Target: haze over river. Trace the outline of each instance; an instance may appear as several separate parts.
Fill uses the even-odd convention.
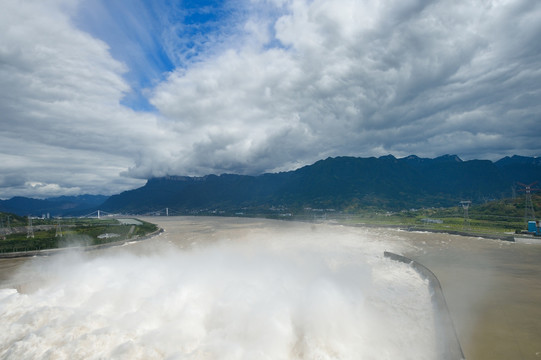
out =
[[[165,233],[151,239],[105,250],[21,259],[0,259],[0,358],[105,359],[437,359],[436,328],[428,283],[410,266],[382,257],[385,250],[406,255],[429,267],[439,278],[464,352],[467,359],[541,359],[541,246],[519,244],[442,234],[412,233],[397,230],[236,218],[157,217],[144,219],[165,228]]]

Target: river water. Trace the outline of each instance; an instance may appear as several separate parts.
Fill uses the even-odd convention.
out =
[[[541,359],[541,295],[540,274],[541,247],[443,234],[413,233],[390,229],[378,229],[240,218],[163,217],[144,219],[165,228],[165,233],[151,239],[105,250],[26,259],[0,259],[0,358],[126,359],[437,359],[434,316],[427,283],[411,267],[382,257],[385,250],[406,255],[429,267],[439,278],[464,352],[467,359]]]
[[[541,246],[533,244],[521,244],[495,240],[444,234],[402,232],[402,238],[414,247],[405,254],[431,269],[439,279],[464,352],[467,359],[541,359]]]

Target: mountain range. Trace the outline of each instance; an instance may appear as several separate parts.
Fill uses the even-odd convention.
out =
[[[455,155],[446,155],[432,159],[418,157],[414,155],[398,159],[391,155],[376,158],[342,157],[328,158],[293,171],[265,174],[254,176],[227,174],[198,177],[180,176],[168,176],[149,179],[143,187],[108,197],[97,195],[86,195],[78,197],[64,197],[41,200],[22,198],[14,198],[0,202],[0,210],[23,215],[31,214],[38,215],[48,212],[52,215],[81,215],[99,208],[104,211],[143,214],[167,208],[179,214],[216,210],[228,213],[242,210],[257,211],[272,209],[285,209],[297,211],[307,208],[333,209],[347,211],[371,208],[395,210],[424,207],[441,207],[454,206],[463,200],[471,200],[474,204],[509,197],[515,193],[520,196],[520,183],[528,184],[541,180],[541,158],[517,156],[506,157],[495,162],[487,160],[474,160],[464,161]]]
[[[104,210],[114,212],[149,212],[166,208],[173,209],[181,213],[212,209],[227,211],[250,209],[286,208],[296,212],[307,207],[353,211],[369,207],[395,210],[416,207],[443,207],[456,205],[462,200],[470,200],[476,203],[508,197],[521,188],[516,183],[528,184],[541,179],[541,159],[521,156],[506,157],[498,161],[478,160],[462,161],[457,155],[445,155],[434,159],[420,158],[414,155],[399,159],[390,155],[377,158],[339,157],[326,159],[293,171],[251,176],[226,174],[200,177],[170,176],[149,179],[143,187],[112,196],[101,206]]]
[[[7,212],[23,216],[29,215],[46,217],[49,216],[61,216],[66,215],[81,216],[92,212],[107,200],[109,196],[99,195],[80,195],[78,196],[63,196],[44,199],[36,199],[24,197],[14,197],[8,200],[0,200],[0,211]]]

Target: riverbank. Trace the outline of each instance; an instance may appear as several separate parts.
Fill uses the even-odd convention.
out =
[[[397,229],[410,232],[425,232],[441,234],[457,235],[467,237],[475,237],[494,240],[498,240],[510,242],[515,242],[515,235],[500,233],[488,233],[469,231],[463,231],[447,229],[437,229],[425,227],[393,224],[376,223],[378,224],[362,223],[357,224],[353,223],[344,223],[331,220],[327,223],[332,224],[357,227],[376,228],[382,228]]]
[[[474,233],[473,237],[448,235],[444,232],[432,232],[424,227],[410,232],[407,227],[374,225],[375,226],[358,225],[372,229],[366,232],[359,229],[360,234],[368,234],[367,239],[388,244],[385,250],[395,251],[429,268],[438,277],[462,348],[467,359],[491,359],[495,360],[516,359],[536,360],[541,352],[541,288],[538,283],[541,272],[541,247],[503,241],[487,240]],[[295,235],[294,239],[302,235],[321,237],[322,233],[319,226],[306,225],[301,233],[296,224],[273,223],[260,219],[209,217],[146,217],[145,221],[151,222],[166,230],[165,236],[123,247],[108,250],[104,253],[129,253],[145,259],[151,254],[161,256],[174,248],[183,249],[200,248],[224,239],[244,241],[266,233],[278,237]],[[33,259],[21,258],[0,260],[0,285],[4,281],[4,287],[16,288],[22,278],[13,279],[13,274],[20,272],[26,262],[54,262],[54,258]],[[353,231],[339,228],[328,232],[328,239],[333,241],[336,233]],[[40,286],[41,282],[32,274],[27,277]],[[405,229],[400,231],[390,230],[399,228]],[[352,245],[357,241],[355,236]]]
[[[132,238],[109,242],[108,243],[86,246],[80,246],[66,247],[51,249],[38,250],[15,252],[4,253],[0,253],[0,259],[6,259],[27,257],[42,256],[49,256],[70,251],[91,251],[103,249],[112,247],[121,246],[128,243],[141,241],[149,239],[163,232],[165,230],[159,227],[159,229],[146,235],[142,236],[136,236]]]
[[[515,238],[513,235],[503,234],[492,234],[472,232],[465,231],[447,230],[432,229],[419,227],[399,227],[403,230],[414,232],[424,232],[439,233],[444,234],[457,235],[469,237],[478,237],[487,239],[507,241],[510,242],[515,242]]]

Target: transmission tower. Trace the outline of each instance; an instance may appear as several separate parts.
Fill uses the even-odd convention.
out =
[[[27,235],[27,238],[34,238],[34,234],[32,222],[32,219],[29,215],[28,217]]]
[[[512,197],[513,201],[516,200],[516,185],[514,182],[512,186],[511,185]]]
[[[468,211],[471,201],[469,200],[464,200],[466,201],[461,201],[460,203],[462,206],[464,214],[463,226],[463,230],[470,230],[471,228],[471,226]]]
[[[5,233],[7,235],[11,234],[11,232],[10,217],[12,216],[8,215],[7,218],[7,227]]]
[[[58,222],[56,228],[55,238],[56,237],[61,237],[63,236],[61,227],[60,222]]]
[[[534,220],[535,220],[535,214],[531,196],[531,192],[541,190],[541,189],[537,188],[533,188],[531,187],[537,183],[537,180],[536,182],[526,185],[527,184],[518,183],[519,185],[523,187],[523,189],[518,190],[525,192],[525,210],[524,217],[525,221]]]

